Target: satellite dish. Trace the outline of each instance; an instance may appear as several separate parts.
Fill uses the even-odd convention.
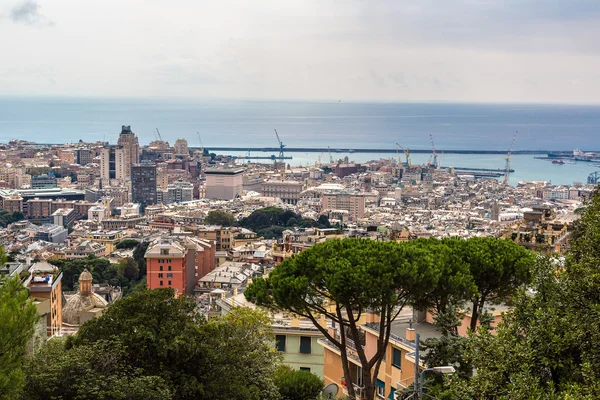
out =
[[[339,390],[338,385],[334,383],[331,383],[324,388],[322,392],[325,397],[326,395],[326,398],[334,398],[337,394]]]

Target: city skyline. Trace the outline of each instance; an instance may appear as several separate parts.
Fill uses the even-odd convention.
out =
[[[600,66],[599,26],[600,6],[589,0],[549,3],[536,0],[511,1],[381,2],[375,7],[362,1],[292,2],[255,1],[251,6],[240,1],[198,4],[188,0],[176,0],[167,4],[159,1],[130,1],[125,4],[112,0],[96,4],[71,3],[65,0],[13,0],[0,6],[0,36],[13,38],[0,44],[5,59],[0,67],[0,93],[10,96],[165,97],[204,98],[375,101],[539,102],[562,103],[600,103],[600,78],[596,72]]]

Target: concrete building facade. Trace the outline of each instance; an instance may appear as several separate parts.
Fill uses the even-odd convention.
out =
[[[302,182],[292,181],[280,181],[267,181],[262,184],[261,193],[262,191],[263,196],[279,198],[286,204],[297,204],[300,198],[300,194],[302,191]]]
[[[322,195],[322,212],[340,210],[347,210],[352,221],[356,221],[359,219],[364,217],[365,203],[365,198],[362,194],[342,193],[326,193]]]
[[[132,169],[131,183],[132,201],[134,203],[139,203],[143,210],[148,205],[157,204],[157,170],[156,165],[147,163],[142,163],[140,164],[133,164]]]
[[[205,197],[209,199],[231,200],[237,197],[241,196],[243,188],[243,174],[245,170],[244,168],[212,168],[205,171],[206,182],[205,187]]]

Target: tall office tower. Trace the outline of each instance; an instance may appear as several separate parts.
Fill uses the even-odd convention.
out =
[[[100,152],[101,159],[100,166],[100,175],[103,185],[109,185],[111,180],[125,180],[128,178],[125,167],[126,165],[126,152],[124,148],[117,146],[106,146]]]
[[[189,154],[188,143],[186,139],[178,138],[175,143],[174,146],[174,152],[176,156],[189,156]]]
[[[137,136],[131,131],[131,127],[123,125],[122,130],[119,136],[118,145],[124,149],[124,171],[125,179],[131,179],[131,168],[132,164],[139,163],[139,156],[140,152],[139,147],[139,142]]]
[[[156,165],[149,163],[141,163],[139,164],[133,164],[132,167],[131,186],[132,190],[132,202],[141,204],[142,209],[149,205],[157,204],[157,172]]]

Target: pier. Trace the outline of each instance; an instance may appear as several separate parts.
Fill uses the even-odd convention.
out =
[[[285,147],[285,152],[325,153],[390,153],[397,154],[397,148],[336,148],[300,147]],[[208,146],[204,147],[211,152],[219,151],[246,152],[270,152],[277,153],[281,149],[273,147],[222,147],[218,146],[214,147]],[[480,155],[491,154],[506,155],[507,150],[477,150],[455,149],[436,149],[438,154],[469,154]],[[552,153],[557,153],[564,152],[564,150],[513,150],[512,155],[546,155]],[[411,154],[432,154],[432,149],[409,149]],[[198,147],[189,147],[197,151]],[[586,152],[594,152],[591,150],[586,150]]]

